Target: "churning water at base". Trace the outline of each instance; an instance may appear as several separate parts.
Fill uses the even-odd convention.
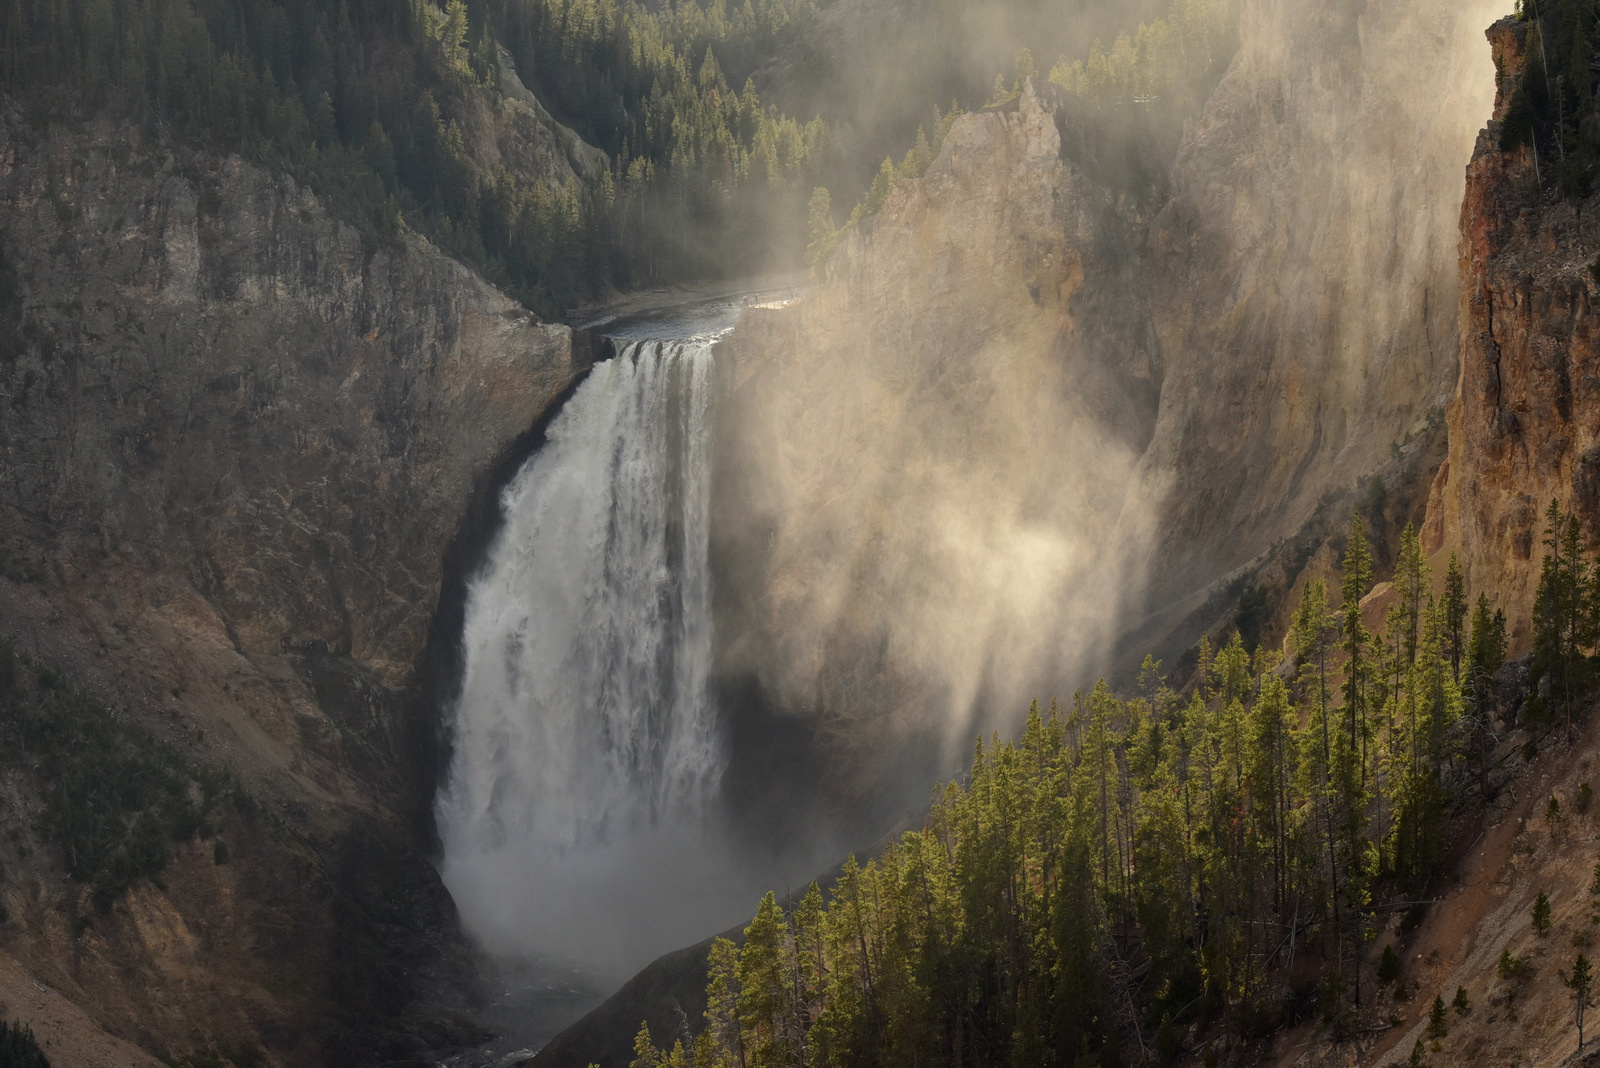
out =
[[[448,784],[438,800],[444,877],[467,924],[492,952],[528,954],[577,962],[604,974],[621,974],[685,940],[702,936],[750,909],[749,889],[722,873],[710,806],[723,765],[708,683],[711,654],[710,593],[707,561],[712,357],[708,339],[630,342],[616,358],[597,364],[549,428],[547,440],[502,492],[504,525],[466,596],[463,687],[453,717],[454,749]]]

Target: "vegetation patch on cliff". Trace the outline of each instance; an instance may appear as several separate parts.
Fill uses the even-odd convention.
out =
[[[1594,104],[1598,77],[1593,58],[1600,52],[1600,24],[1592,5],[1577,0],[1529,0],[1518,4],[1517,17],[1528,22],[1527,55],[1500,129],[1500,146],[1503,152],[1524,145],[1532,145],[1541,181],[1555,184],[1567,198],[1580,199],[1589,196],[1600,161],[1600,116]]]
[[[116,715],[51,667],[17,652],[9,642],[0,641],[0,764],[20,768],[38,781],[43,804],[36,830],[60,849],[65,869],[72,879],[89,885],[95,909],[104,912],[139,879],[157,877],[168,861],[171,845],[204,833],[208,816],[226,800],[242,814],[254,812],[253,802],[225,772],[195,765],[140,726]],[[217,863],[226,862],[226,846],[216,846]]]

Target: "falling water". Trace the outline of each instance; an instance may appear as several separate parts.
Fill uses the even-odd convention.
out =
[[[710,931],[748,907],[747,889],[718,878],[710,804],[722,770],[716,720],[708,689],[711,636],[707,557],[712,354],[708,340],[630,342],[616,358],[597,365],[551,426],[546,442],[502,492],[504,524],[466,598],[463,687],[454,711],[454,760],[437,808],[445,852],[443,874],[469,927],[492,949],[583,962],[603,971],[633,968],[692,932]]]

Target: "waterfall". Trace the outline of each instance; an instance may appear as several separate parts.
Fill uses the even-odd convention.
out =
[[[597,365],[555,418],[546,440],[502,492],[504,524],[468,591],[463,635],[464,675],[453,713],[453,758],[437,807],[445,860],[440,868],[469,928],[493,950],[557,957],[625,970],[672,946],[684,929],[712,929],[749,906],[745,889],[713,885],[715,837],[707,821],[721,769],[716,718],[708,688],[712,635],[707,557],[712,353],[709,339],[631,342],[614,358]]]

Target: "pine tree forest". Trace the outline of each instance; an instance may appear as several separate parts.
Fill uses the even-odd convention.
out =
[[[1451,808],[1487,789],[1487,764],[1502,703],[1507,621],[1482,594],[1471,604],[1454,558],[1436,583],[1413,528],[1404,531],[1393,576],[1375,597],[1372,557],[1359,516],[1350,521],[1338,589],[1312,581],[1298,604],[1284,651],[1247,651],[1238,634],[1214,652],[1202,643],[1197,677],[1176,693],[1147,657],[1134,696],[1116,696],[1104,682],[1064,704],[1030,708],[1019,740],[978,739],[969,775],[937,792],[921,829],[907,833],[864,867],[851,858],[826,893],[817,885],[785,905],[769,893],[744,933],[743,947],[719,939],[712,950],[705,1028],[692,1037],[638,1035],[634,1068],[817,1065],[1159,1064],[1181,1052],[1177,1026],[1202,1021],[1204,1032],[1247,1042],[1314,1014],[1347,1034],[1386,973],[1367,960],[1369,944],[1390,912],[1426,899],[1443,873]],[[1583,688],[1600,618],[1600,580],[1578,551],[1577,521],[1551,504],[1524,723],[1560,731],[1566,722],[1566,694]],[[1381,627],[1369,629],[1367,618],[1386,603]]]

